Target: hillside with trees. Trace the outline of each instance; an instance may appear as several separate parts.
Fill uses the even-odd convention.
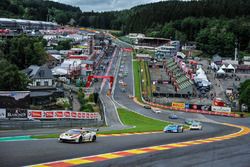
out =
[[[81,11],[79,7],[75,7],[56,2],[45,0],[1,0],[0,3],[0,17],[13,18],[28,19],[32,20],[51,21],[56,22],[59,24],[63,24],[63,25],[68,23],[72,20],[71,19],[75,20],[75,24],[77,22],[82,12]]]
[[[233,53],[235,45],[235,41],[239,42],[240,51],[247,51],[249,54],[250,48],[250,0],[210,0],[188,1],[182,1],[172,0],[170,1],[166,1],[138,6],[128,10],[121,11],[96,13],[94,12],[87,12],[83,13],[79,20],[79,25],[88,27],[92,27],[106,29],[113,29],[122,30],[123,34],[127,34],[132,32],[137,33],[144,33],[148,36],[157,37],[162,37],[181,40],[184,44],[187,41],[198,41],[198,47],[206,53],[210,55],[217,53],[221,54],[223,56],[233,56]]]

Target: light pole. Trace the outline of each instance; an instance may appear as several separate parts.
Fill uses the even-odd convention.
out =
[[[238,40],[236,38],[235,43],[235,61],[237,61],[238,51]]]

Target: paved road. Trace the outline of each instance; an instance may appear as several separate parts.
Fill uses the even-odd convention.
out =
[[[237,130],[238,129],[233,129],[226,126],[210,124],[205,124],[206,128],[202,131],[185,131],[184,133],[176,134],[164,134],[164,133],[145,135],[137,135],[118,137],[99,137],[96,143],[70,144],[57,142],[56,139],[38,140],[28,141],[6,142],[0,142],[0,158],[1,166],[20,166],[29,165],[37,163],[42,163],[50,161],[53,161],[92,155],[110,152],[143,147],[183,141],[204,138],[220,135],[228,134]],[[124,159],[120,159],[119,162],[124,162]],[[129,159],[134,157],[130,157]]]
[[[220,166],[222,167],[227,166],[242,166],[249,167],[250,161],[249,156],[250,158],[250,135],[246,135],[232,140],[209,144],[192,147],[183,148],[169,151],[165,151],[126,158],[118,159],[110,161],[107,161],[99,165],[106,166],[163,166],[161,167],[170,166],[209,166],[207,167]],[[122,95],[121,91],[117,90],[114,95],[115,100],[128,108],[133,110],[141,114],[152,117],[164,120],[168,120],[168,116],[172,111],[166,111],[161,114],[157,114],[152,112],[151,110],[147,110],[137,105],[130,99],[126,96]],[[210,116],[206,116],[199,114],[176,112],[179,117],[184,118],[190,118],[197,119],[204,122],[223,122],[234,123],[240,125],[244,125],[250,127],[250,122],[249,118],[243,119],[239,119],[222,117]],[[129,75],[124,81],[128,83],[128,87],[133,87],[132,76],[132,70],[129,70]],[[128,61],[128,67],[132,66],[131,65],[131,61]],[[128,94],[132,93],[130,89],[128,89]]]
[[[92,155],[111,152],[157,145],[196,139],[203,139],[208,137],[224,135],[235,132],[238,129],[211,123],[203,123],[205,127],[203,131],[187,131],[182,134],[163,134],[137,135],[118,137],[99,137],[96,143],[72,144],[65,144],[59,143],[54,139],[31,141],[8,142],[0,143],[0,158],[1,166],[20,166],[46,162]],[[106,161],[98,163],[89,164],[88,166],[155,166],[188,166],[209,166],[207,167],[220,166],[222,167],[227,166],[236,166],[249,167],[250,162],[249,158],[250,148],[250,135],[245,136],[225,141],[224,141],[207,144],[175,149],[174,150],[154,152],[152,153]],[[114,98],[123,105],[142,114],[164,120],[168,120],[169,111],[164,112],[161,114],[156,114],[149,110],[143,108],[135,103],[126,96],[117,88],[115,91]],[[233,123],[242,124],[250,127],[249,119],[236,119],[220,117],[200,116],[200,115],[185,113],[177,113],[181,118],[188,117],[199,118],[208,121],[212,120]],[[129,74],[126,80],[129,88],[133,83]],[[105,83],[104,90],[107,90],[107,85]],[[131,89],[128,89],[129,93],[133,93]],[[184,120],[180,119],[181,123]]]
[[[105,113],[105,118],[107,126],[113,127],[118,129],[125,128],[125,127],[121,122],[117,113],[115,104],[112,99],[108,96],[107,95],[109,88],[109,81],[105,79],[106,80],[103,80],[101,88],[100,97],[104,105],[105,110],[104,115]],[[114,76],[115,71],[119,54],[119,48],[116,48],[112,57],[110,60],[111,63],[109,65],[107,71],[105,75],[109,75]]]

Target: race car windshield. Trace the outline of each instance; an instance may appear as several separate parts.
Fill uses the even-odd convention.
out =
[[[69,130],[65,133],[70,134],[80,134],[82,132],[78,130]]]

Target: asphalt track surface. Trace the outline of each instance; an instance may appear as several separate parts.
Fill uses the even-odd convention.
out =
[[[158,145],[198,139],[204,139],[210,137],[219,136],[232,133],[237,131],[239,129],[211,123],[203,123],[205,129],[201,131],[185,131],[184,133],[176,134],[172,133],[168,134],[161,133],[144,135],[137,135],[117,137],[99,137],[96,143],[70,144],[68,143],[58,143],[56,139],[37,140],[29,141],[5,142],[0,143],[0,166],[22,166],[67,159],[93,155],[112,152]],[[156,166],[162,167],[171,166],[185,167],[196,166],[215,167],[219,166],[224,167],[250,167],[250,135],[245,135],[238,138],[201,145],[197,145],[165,151],[161,151],[133,156],[89,164],[84,166],[98,166],[102,167],[107,166],[111,167],[122,166],[149,166],[147,167]],[[120,91],[116,91],[114,98],[125,106],[147,116],[153,117],[164,120],[168,120],[168,117],[171,112],[167,111],[160,114],[156,114],[150,110],[145,109],[131,101],[124,95],[119,95]],[[178,113],[180,123],[183,119],[188,117],[196,118],[200,118],[206,121],[216,120],[214,121],[233,123],[250,127],[250,123],[249,119],[237,119],[220,117],[206,116],[207,117],[194,114],[184,113]]]
[[[205,123],[204,127],[207,127],[201,131],[186,131],[183,133],[167,133],[169,134],[163,133],[144,135],[136,135],[116,137],[99,137],[96,143],[91,143],[76,144],[66,143],[60,143],[55,139],[37,140],[27,141],[5,142],[0,143],[0,158],[1,166],[21,166],[47,162],[66,159],[92,155],[111,152],[144,147],[184,141],[196,139],[204,139],[210,137],[228,134],[237,131],[238,129],[220,125]],[[119,166],[119,161],[123,162],[123,160],[117,160]],[[133,159],[133,156],[128,159]]]

